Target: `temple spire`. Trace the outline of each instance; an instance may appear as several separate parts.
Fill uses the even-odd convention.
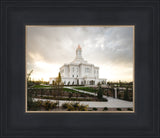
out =
[[[88,62],[84,60],[82,56],[82,49],[80,45],[78,44],[77,48],[76,49],[76,55],[75,59],[70,63],[74,63],[76,64],[79,63],[77,64],[82,63],[86,63]]]
[[[80,45],[79,44],[76,50],[76,58],[82,58],[82,54],[81,56],[82,52],[82,49]]]
[[[81,47],[78,43],[78,49],[81,49]]]

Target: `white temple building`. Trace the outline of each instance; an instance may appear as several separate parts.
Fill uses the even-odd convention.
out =
[[[108,83],[106,81],[106,79],[100,79],[99,76],[99,67],[96,66],[87,62],[87,61],[83,59],[82,54],[82,49],[79,44],[76,50],[76,56],[74,60],[70,63],[68,64],[64,64],[61,68],[60,66],[60,70],[62,81],[64,84],[65,85],[97,85],[99,82],[104,84]],[[56,78],[50,78],[49,83],[52,84],[53,80],[54,82]]]

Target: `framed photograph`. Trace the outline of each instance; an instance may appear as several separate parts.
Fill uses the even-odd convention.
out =
[[[1,69],[1,81],[0,86],[1,90],[0,99],[1,106],[0,107],[0,138],[22,137],[29,138],[46,138],[69,137],[120,138],[124,137],[131,138],[160,138],[159,102],[160,98],[159,90],[159,51],[160,53],[159,44],[159,30],[159,1],[155,0],[137,1],[133,0],[125,1],[120,0],[118,1],[79,1],[75,0],[71,1],[56,1],[52,0],[46,1],[43,0],[39,1],[20,1],[1,1]]]
[[[50,26],[33,26],[27,25],[26,28],[26,72],[26,112],[64,112],[68,111],[69,112],[88,111],[94,113],[90,111],[99,112],[124,112],[122,113],[134,112],[134,59],[135,27],[134,25],[122,26],[95,26],[91,25],[87,26],[63,26],[58,25]],[[88,59],[91,63],[84,59],[83,56]]]

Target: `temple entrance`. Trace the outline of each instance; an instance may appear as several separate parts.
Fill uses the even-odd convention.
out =
[[[81,85],[84,85],[83,82],[84,81],[81,81]]]
[[[79,85],[79,79],[77,79],[77,85]]]
[[[91,80],[90,83],[90,85],[95,85],[95,81]]]

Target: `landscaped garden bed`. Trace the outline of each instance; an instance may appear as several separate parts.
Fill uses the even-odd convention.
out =
[[[55,100],[61,100],[76,101],[107,101],[107,99],[105,98],[99,98],[95,95],[93,95],[89,94],[76,91],[71,89],[65,88],[64,88],[60,91],[55,90],[57,89],[30,89],[28,90],[31,95],[32,98],[50,99]]]
[[[47,100],[48,101],[38,100],[33,100],[33,101],[29,103],[28,107],[28,111],[101,111],[105,112],[110,111],[133,111],[133,109],[131,108],[110,108],[106,107],[102,108],[94,107],[88,107],[88,105],[81,104],[78,102],[66,102],[60,105],[58,101],[54,101],[54,102]]]

